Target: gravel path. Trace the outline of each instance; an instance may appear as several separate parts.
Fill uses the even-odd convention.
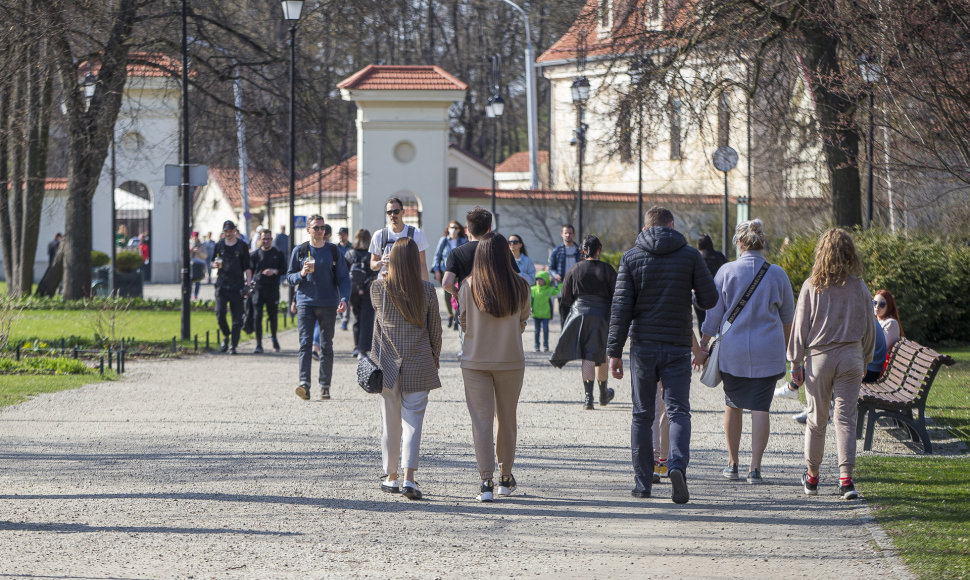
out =
[[[578,364],[560,371],[530,352],[519,417],[518,493],[487,506],[474,501],[478,485],[454,333],[446,329],[442,382],[447,386],[432,393],[425,424],[419,479],[428,500],[416,502],[380,493],[379,413],[376,400],[354,385],[355,361],[347,354],[337,355],[332,401],[302,401],[293,394],[296,381],[296,331],[283,333],[281,354],[206,355],[174,361],[132,362],[123,380],[37,397],[0,413],[0,576],[112,578],[436,577],[541,576],[568,577],[909,577],[871,517],[865,503],[838,500],[833,444],[827,449],[820,496],[806,499],[797,481],[802,471],[802,430],[788,417],[799,405],[793,400],[776,401],[762,487],[723,480],[719,472],[725,460],[722,429],[723,395],[695,382],[690,504],[673,505],[666,482],[655,486],[653,500],[631,499],[629,378],[617,383],[617,399],[606,408],[583,412]],[[336,352],[350,352],[350,333],[337,331]],[[746,416],[742,452],[750,442]],[[531,348],[531,326],[524,339]]]

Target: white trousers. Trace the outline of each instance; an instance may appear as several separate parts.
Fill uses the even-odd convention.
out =
[[[423,421],[428,400],[428,391],[401,394],[399,384],[395,384],[395,388],[391,390],[385,389],[381,392],[381,411],[383,427],[382,444],[382,457],[385,474],[395,474],[402,465],[406,469],[417,469]]]

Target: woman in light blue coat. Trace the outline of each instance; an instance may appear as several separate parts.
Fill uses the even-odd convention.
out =
[[[437,282],[441,283],[446,267],[448,256],[452,250],[468,241],[465,235],[463,226],[456,221],[452,220],[449,224],[444,234],[439,241],[434,256],[433,265],[431,270]],[[448,315],[448,328],[457,327],[457,324],[454,319],[454,314],[451,299],[451,295],[446,292],[444,294],[444,301]]]
[[[776,265],[769,265],[760,283],[720,341],[718,360],[725,394],[725,411],[724,426],[730,464],[721,473],[730,480],[740,480],[738,468],[743,409],[750,409],[752,420],[752,455],[747,480],[750,484],[762,483],[761,462],[770,431],[769,410],[777,381],[786,374],[786,349],[794,316],[794,297],[789,278],[783,269]],[[766,262],[762,254],[767,241],[761,220],[755,219],[738,225],[733,240],[737,247],[739,258],[722,266],[713,278],[718,292],[718,303],[708,311],[702,329],[701,347],[706,352],[710,341],[719,331]],[[706,362],[705,355],[698,362]]]
[[[536,269],[534,264],[528,256],[522,237],[516,234],[511,234],[508,239],[508,243],[518,268],[519,272],[519,276],[526,280],[531,288],[535,284]]]

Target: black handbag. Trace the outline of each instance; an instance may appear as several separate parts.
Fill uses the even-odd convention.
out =
[[[358,358],[357,375],[358,383],[364,391],[370,394],[378,394],[382,392],[383,388],[383,373],[379,366],[365,354],[361,353]],[[383,320],[387,297],[386,292],[382,300],[381,319]]]

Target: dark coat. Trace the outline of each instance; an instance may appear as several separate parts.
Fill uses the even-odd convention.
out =
[[[713,279],[703,258],[698,250],[688,245],[684,236],[675,230],[657,226],[640,231],[634,246],[622,256],[612,306],[607,352],[610,357],[620,358],[628,335],[637,343],[654,342],[690,347],[692,342],[692,289],[698,306],[705,310],[713,307],[719,299]]]

